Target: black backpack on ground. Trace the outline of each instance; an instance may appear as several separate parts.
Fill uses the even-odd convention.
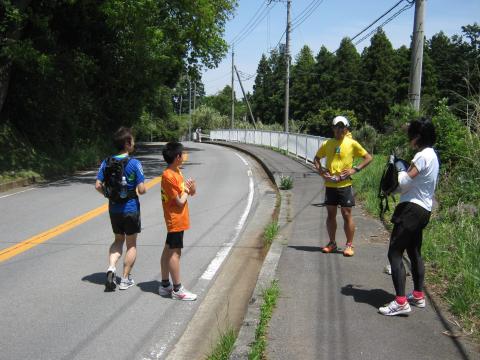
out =
[[[398,179],[399,167],[406,171],[410,165],[404,160],[398,158],[393,154],[389,156],[380,181],[379,191],[378,193],[379,201],[380,217],[383,221],[384,213],[389,210],[388,198],[390,195],[394,202],[395,200],[393,194],[397,189],[399,185]]]
[[[129,157],[118,159],[112,156],[105,159],[105,167],[103,171],[104,175],[104,181],[103,188],[105,197],[114,203],[124,203],[133,198],[137,197],[135,189],[128,191],[126,182],[122,184],[123,177],[126,181],[125,169],[130,159]]]

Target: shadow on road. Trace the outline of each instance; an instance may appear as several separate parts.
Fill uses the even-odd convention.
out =
[[[94,273],[86,276],[82,278],[82,281],[87,282],[98,285],[105,285],[106,275],[106,273],[104,272],[97,272],[99,273]]]
[[[158,295],[158,290],[161,283],[160,282],[156,280],[152,280],[152,281],[138,283],[137,285],[142,291],[147,292],[153,293],[157,295]]]
[[[341,292],[344,295],[349,296],[353,296],[355,302],[360,303],[365,303],[370,305],[375,308],[378,308],[391,301],[394,299],[394,296],[390,293],[382,289],[362,289],[358,287],[355,287],[356,285],[349,284],[349,285],[342,287]]]

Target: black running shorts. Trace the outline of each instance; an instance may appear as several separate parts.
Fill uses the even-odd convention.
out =
[[[132,213],[110,213],[110,217],[112,228],[114,234],[127,235],[132,235],[141,232],[141,225],[140,212],[136,212]]]
[[[181,232],[171,232],[167,233],[166,244],[168,244],[171,250],[172,249],[179,248],[183,248],[183,241],[184,231],[179,231]]]
[[[354,199],[352,186],[346,186],[348,187],[334,188],[330,187],[326,187],[325,196],[325,205],[331,205],[343,207],[351,207],[355,206],[355,199]]]

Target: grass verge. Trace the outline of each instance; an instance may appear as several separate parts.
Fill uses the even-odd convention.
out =
[[[213,350],[212,354],[205,359],[210,360],[228,360],[235,344],[236,336],[235,332],[232,328],[228,328],[221,336],[219,341]]]
[[[268,325],[270,320],[278,298],[280,291],[278,284],[278,280],[273,280],[269,288],[265,289],[262,294],[263,299],[263,303],[260,308],[260,320],[255,333],[255,340],[253,344],[252,343],[252,348],[249,354],[249,360],[258,360],[266,358],[265,353],[267,343],[266,340],[266,336]]]

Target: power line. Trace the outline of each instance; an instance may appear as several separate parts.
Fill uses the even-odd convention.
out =
[[[380,25],[356,42],[353,45],[357,45],[369,37],[385,25],[391,21],[403,12],[413,6],[415,0],[401,0],[394,5],[379,17],[358,33],[354,36],[350,38],[352,42],[362,34],[372,27],[375,24],[387,15],[396,8],[404,1],[406,1],[408,4],[398,11],[388,19]],[[339,48],[332,53],[335,54],[339,49]]]
[[[253,16],[242,29],[230,42],[232,45],[239,36],[245,31],[250,24],[255,18],[258,14],[260,10],[264,7],[265,3],[269,0],[265,0],[260,6],[257,10]]]
[[[292,31],[298,27],[312,15],[315,11],[324,1],[325,0],[313,0],[292,22]]]
[[[243,31],[238,35],[231,41],[231,45],[237,45],[250,35],[255,29],[267,16],[276,4],[274,2],[274,6],[270,6],[272,2],[268,2],[267,6],[265,8],[264,5],[266,2],[265,0],[261,7],[257,12],[256,14],[249,23],[252,22],[250,26],[247,28],[246,26],[244,31]],[[263,10],[259,11],[262,7],[263,7]]]

